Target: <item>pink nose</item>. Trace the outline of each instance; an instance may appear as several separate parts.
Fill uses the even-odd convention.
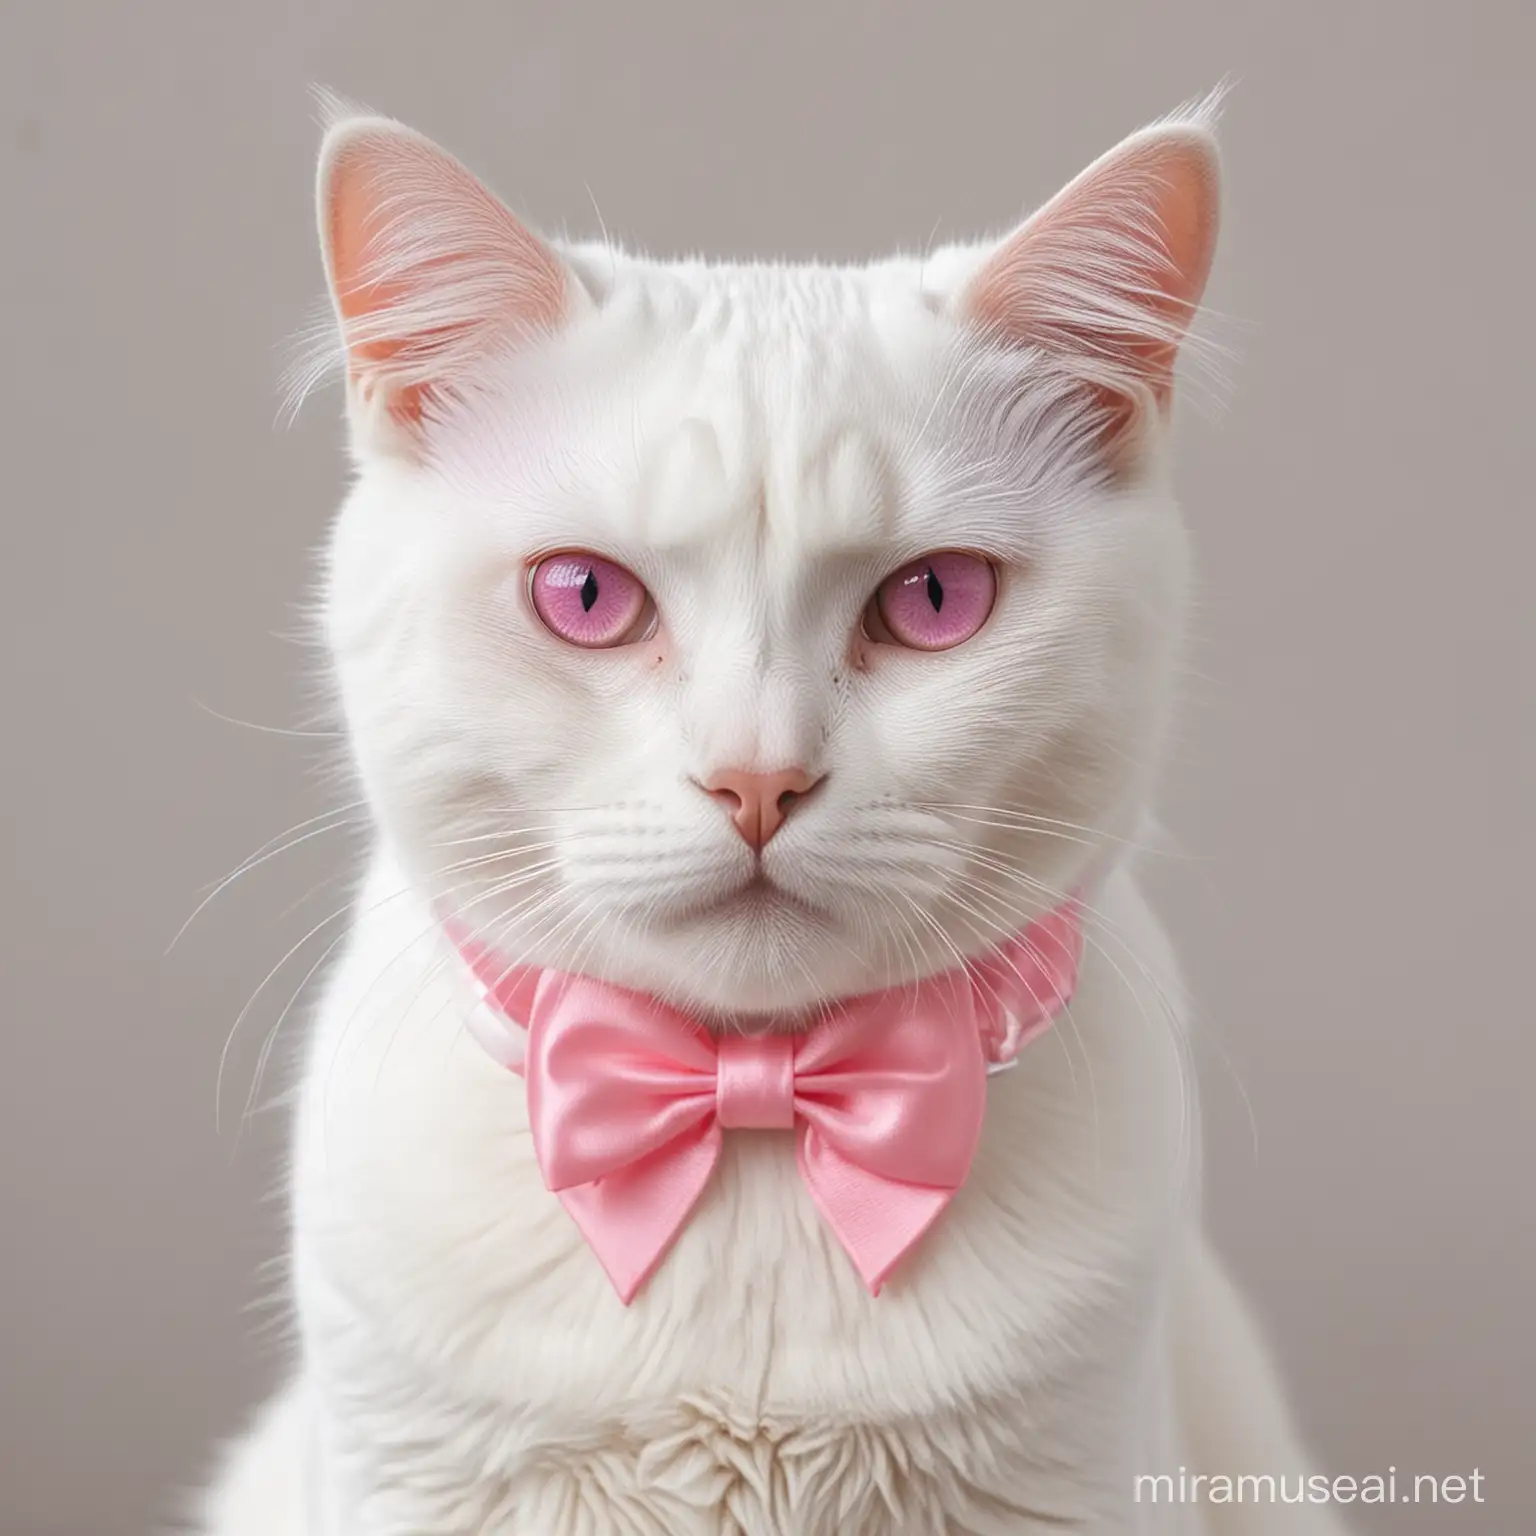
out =
[[[715,773],[703,784],[704,789],[725,807],[740,835],[753,849],[760,852],[781,826],[795,803],[814,788],[820,780],[797,767],[773,773],[756,773],[738,770],[726,770]]]

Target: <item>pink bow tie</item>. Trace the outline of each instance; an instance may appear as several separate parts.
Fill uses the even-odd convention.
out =
[[[458,946],[501,1019],[478,1017],[474,1031],[496,1058],[525,1076],[533,1145],[544,1180],[569,1211],[626,1305],[669,1249],[712,1175],[726,1129],[796,1131],[799,1169],[814,1201],[872,1293],[942,1212],[968,1174],[980,1136],[988,1071],[1004,1066],[1067,1004],[1075,985],[1081,939],[1076,902],[1067,902],[981,961],[918,984],[846,1001],[806,1031],[788,1034],[716,1036],[657,1000],[585,976],[502,965],[493,954],[461,939]],[[525,1019],[526,1042],[505,1029]]]

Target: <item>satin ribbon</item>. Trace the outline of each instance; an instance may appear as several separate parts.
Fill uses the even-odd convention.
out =
[[[779,1034],[716,1034],[653,998],[583,975],[502,964],[497,956],[458,936],[457,945],[486,996],[471,1029],[497,1061],[524,1076],[534,1150],[546,1184],[562,1200],[624,1302],[629,1303],[671,1246],[712,1176],[726,1130],[792,1131],[797,1137],[799,1171],[818,1208],[872,1294],[927,1231],[965,1181],[983,1124],[987,1074],[1007,1065],[1067,1005],[1075,986],[1082,941],[1077,903],[1069,901],[978,962],[922,982],[840,1002],[804,1030]]]

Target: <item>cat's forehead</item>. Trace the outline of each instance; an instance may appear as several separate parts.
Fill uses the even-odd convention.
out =
[[[894,256],[864,264],[842,265],[814,262],[655,261],[588,245],[563,248],[565,256],[605,312],[643,311],[655,324],[673,332],[692,332],[721,340],[736,339],[769,346],[775,338],[809,338],[856,331],[870,324],[888,325],[899,321],[903,308],[915,315],[934,312],[934,296],[952,283],[956,249],[945,249],[928,258]]]
[[[506,535],[534,545],[576,544],[625,555],[643,551],[712,554],[748,544],[782,554],[796,570],[840,554],[873,557],[957,542],[996,543],[995,529],[957,525],[954,488],[981,482],[988,458],[968,407],[980,391],[974,346],[925,285],[930,263],[900,258],[868,267],[622,263],[600,251],[577,252],[572,262],[599,301],[595,315],[536,365],[521,366],[443,432],[441,462],[458,491],[487,506]]]
[[[688,267],[645,270],[619,281],[606,299],[617,337],[628,333],[636,368],[626,401],[634,474],[615,483],[615,511],[650,545],[692,544],[745,535],[783,541],[803,550],[873,547],[890,543],[904,515],[908,455],[945,349],[945,334],[922,292],[920,264],[892,263],[872,270],[778,265]]]

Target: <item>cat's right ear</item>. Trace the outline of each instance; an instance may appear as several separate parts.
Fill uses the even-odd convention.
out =
[[[558,256],[511,213],[475,176],[430,140],[387,118],[363,116],[334,121],[325,135],[318,170],[318,221],[325,271],[346,354],[348,397],[355,428],[409,455],[418,445],[436,404],[468,389],[489,360],[551,333],[592,304],[591,300]]]

